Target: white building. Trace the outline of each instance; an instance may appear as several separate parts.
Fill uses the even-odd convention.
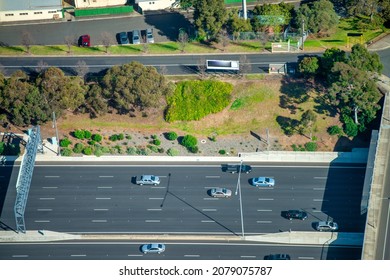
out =
[[[161,10],[172,7],[172,4],[176,2],[175,0],[135,0],[135,3],[143,10],[141,11],[157,10]]]
[[[127,2],[127,0],[74,0],[74,4],[75,8],[81,9],[84,8],[97,8],[113,6],[124,6]]]
[[[0,22],[27,21],[33,20],[54,19],[59,19],[63,18],[62,7],[62,0],[0,0]]]

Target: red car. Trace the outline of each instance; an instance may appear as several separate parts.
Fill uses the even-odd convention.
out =
[[[79,46],[82,47],[90,47],[91,43],[90,42],[90,36],[88,35],[82,35],[81,37],[80,35],[79,42]]]

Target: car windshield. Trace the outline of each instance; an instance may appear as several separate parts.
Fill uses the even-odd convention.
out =
[[[270,182],[270,178],[265,178],[265,182]]]
[[[154,181],[155,181],[155,176],[151,176],[151,180]]]

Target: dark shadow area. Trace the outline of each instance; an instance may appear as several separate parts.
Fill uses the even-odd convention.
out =
[[[341,40],[332,40],[328,39],[330,40],[325,39],[320,41],[332,43],[332,42],[336,43],[334,42],[344,42]]]
[[[331,102],[323,95],[316,95],[318,96],[314,97],[314,100],[316,104],[314,106],[314,111],[318,113],[319,114],[324,114],[331,117],[335,117],[338,112],[337,109],[337,107],[329,103]]]
[[[306,102],[310,97],[307,93],[309,89],[306,79],[299,79],[293,78],[289,76],[285,76],[282,80],[280,91],[282,95],[280,97],[280,102],[279,104],[282,108],[290,110],[291,114],[295,114],[299,108],[299,104]]]
[[[158,43],[154,43],[154,46],[156,46],[162,49],[166,49],[168,51],[175,51],[179,49],[171,45],[164,44]]]
[[[259,48],[253,45],[249,44],[246,42],[238,42],[234,41],[230,43],[233,45],[240,46],[254,50],[258,50]]]
[[[145,13],[145,22],[149,27],[154,28],[154,31],[159,35],[157,36],[166,37],[170,41],[177,41],[180,28],[184,28],[188,31],[191,27],[191,22],[182,14],[174,11],[172,12],[166,13],[162,15],[158,14],[151,14]],[[191,37],[191,34],[188,35]]]
[[[298,124],[299,126],[299,122],[298,120],[287,117],[281,116],[277,116],[276,120],[279,125],[283,131],[285,135],[293,135],[297,130]]]
[[[64,52],[68,52],[66,51],[60,47],[58,46],[45,46],[50,50]]]

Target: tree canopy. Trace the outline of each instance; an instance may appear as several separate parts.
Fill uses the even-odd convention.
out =
[[[194,19],[194,23],[201,37],[205,37],[211,39],[216,39],[218,34],[227,21],[228,17],[226,8],[223,0],[193,0],[194,13],[193,17]]]

